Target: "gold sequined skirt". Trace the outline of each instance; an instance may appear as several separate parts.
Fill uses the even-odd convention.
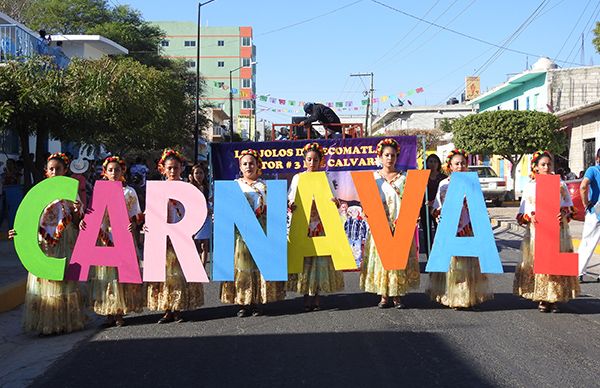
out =
[[[430,274],[430,285],[427,292],[431,299],[446,306],[453,308],[468,308],[494,298],[490,288],[488,276],[481,273],[478,259],[474,257],[451,257],[450,270],[446,273],[441,273],[435,272]]]
[[[163,311],[167,310],[174,311],[194,310],[200,308],[204,303],[204,295],[202,283],[188,283],[185,278],[174,250],[170,242],[167,247],[166,268],[166,281],[159,283],[149,283],[147,287],[147,308],[154,311]]]
[[[234,282],[223,282],[221,285],[221,293],[220,298],[222,303],[242,305],[261,304],[278,301],[285,299],[285,282],[281,281],[268,281],[264,280],[251,255],[247,246],[239,234],[236,234],[235,246],[234,273]]]
[[[344,287],[344,276],[342,271],[336,271],[332,261],[331,257],[308,257],[304,259],[303,272],[298,274],[290,274],[286,286],[288,291],[295,292],[300,294],[313,296],[341,291]]]
[[[375,245],[372,235],[369,234],[365,248],[365,253],[361,267],[360,282],[360,288],[365,291],[387,297],[393,297],[406,295],[410,289],[418,289],[420,284],[420,271],[416,249],[414,242],[411,246],[407,266],[405,270],[385,270],[382,264]]]
[[[28,277],[25,300],[23,327],[25,331],[35,332],[45,335],[67,333],[83,329],[87,320],[84,307],[83,298],[80,292],[78,281],[54,281],[39,278],[29,273]]]
[[[45,335],[67,333],[83,329],[87,320],[85,313],[85,300],[78,281],[55,281],[38,278],[32,274],[28,274],[24,307],[23,326],[24,330]],[[40,248],[50,257],[65,257],[69,259],[79,231],[72,222],[65,229],[61,238],[56,245],[50,245],[44,240],[40,240]]]
[[[578,296],[580,292],[580,286],[577,276],[566,276],[539,274],[535,274],[533,269],[534,263],[534,247],[535,231],[533,227],[528,227],[521,246],[522,256],[522,262],[515,268],[515,277],[513,287],[513,293],[527,299],[552,303],[561,302],[565,302]],[[573,252],[573,247],[568,225],[569,224],[561,223],[560,234],[560,252]]]
[[[125,314],[135,312],[140,313],[146,305],[146,292],[144,284],[127,284],[119,283],[117,279],[117,268],[111,267],[99,266],[91,269],[91,303],[90,303],[95,313],[101,315],[106,315]]]

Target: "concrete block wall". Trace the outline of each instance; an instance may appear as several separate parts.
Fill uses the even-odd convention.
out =
[[[562,69],[553,69],[548,71],[547,80],[549,87],[550,98],[549,103],[552,107],[553,111],[556,112],[589,103],[600,98],[600,66],[593,66],[591,67],[586,67]]]

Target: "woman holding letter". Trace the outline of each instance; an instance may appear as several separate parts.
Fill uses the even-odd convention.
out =
[[[267,281],[263,278],[248,248],[240,234],[236,232],[234,254],[234,282],[223,282],[221,286],[221,303],[236,304],[240,306],[237,317],[245,317],[249,315],[258,316],[263,314],[262,305],[285,299],[285,282]],[[248,149],[241,152],[239,162],[241,177],[236,180],[260,223],[264,228],[266,224],[266,200],[267,190],[265,182],[260,178],[262,162],[257,150]]]
[[[360,286],[364,291],[377,294],[381,296],[378,308],[394,307],[400,309],[405,307],[401,299],[409,290],[418,288],[420,283],[420,272],[417,253],[414,241],[411,247],[406,270],[385,270],[377,251],[373,237],[370,230],[367,234],[360,276]],[[377,146],[377,155],[382,165],[381,169],[373,173],[386,214],[390,228],[394,229],[400,210],[406,178],[402,172],[396,170],[395,164],[400,150],[399,144],[393,139],[387,138],[379,142]]]
[[[305,257],[304,262],[303,271],[299,274],[290,274],[287,285],[288,291],[298,292],[304,295],[304,311],[320,310],[319,295],[323,293],[330,293],[343,290],[344,286],[343,272],[335,270],[331,257]],[[319,171],[324,165],[324,150],[318,143],[314,142],[305,145],[303,149],[304,163],[307,173]],[[312,237],[320,236],[324,235],[323,226],[313,201],[311,208],[308,235]],[[288,193],[288,206],[292,214],[296,208],[294,203],[299,182],[300,174],[296,174],[292,179]]]
[[[170,241],[167,241],[166,276],[165,282],[148,284],[147,306],[150,310],[159,311],[165,311],[163,317],[159,319],[158,323],[182,322],[185,320],[182,314],[183,310],[194,310],[200,308],[204,303],[203,285],[199,283],[187,283],[174,249]],[[178,151],[171,149],[165,149],[158,164],[158,168],[161,174],[166,177],[166,181],[180,181],[184,163],[184,158]],[[174,224],[183,218],[185,210],[180,202],[173,200],[169,200],[167,221]]]
[[[46,335],[68,333],[83,329],[87,318],[84,312],[84,305],[78,282],[66,280],[56,281],[39,278],[29,272],[26,287],[23,327],[25,331]],[[40,221],[38,238],[41,249],[48,257],[67,257],[67,262],[71,256],[78,234],[78,224],[82,213],[81,204],[78,200],[74,203],[66,200],[56,200],[44,209]],[[55,153],[48,156],[45,172],[47,179],[63,176],[67,173],[70,160],[64,153]],[[9,238],[13,238],[19,232],[13,229],[9,231]]]
[[[92,306],[96,314],[107,316],[106,326],[125,326],[124,314],[135,312],[141,312],[146,303],[144,292],[144,286],[140,284],[123,284],[118,282],[116,267],[100,266],[91,268],[91,292]],[[105,159],[102,165],[103,170],[102,175],[105,180],[117,182],[121,182],[123,186],[123,193],[130,223],[127,228],[132,234],[142,218],[142,214],[137,195],[134,189],[126,184],[124,176],[127,167],[124,159],[117,156],[110,156]],[[113,237],[111,231],[110,221],[106,213],[102,220],[101,228],[98,240],[101,246],[113,246]],[[79,225],[83,231],[86,227],[85,218]]]
[[[534,274],[534,250],[535,232],[537,221],[535,216],[536,204],[536,175],[542,175],[553,174],[553,157],[548,151],[538,151],[533,154],[531,163],[532,175],[524,190],[518,215],[516,220],[527,229],[521,245],[522,263],[516,267],[514,280],[513,293],[524,298],[539,302],[538,308],[540,312],[559,312],[557,302],[565,302],[576,297],[580,291],[579,281],[576,276],[564,276],[541,274]],[[560,222],[560,252],[574,252],[568,223],[573,213],[573,203],[565,183],[561,181],[560,192],[560,211],[556,222]]]
[[[428,292],[431,299],[446,306],[456,309],[469,309],[487,300],[494,299],[490,289],[487,275],[481,273],[479,261],[476,257],[466,257],[452,256],[449,271],[445,273],[434,272],[430,274],[430,285]],[[445,168],[449,174],[467,171],[467,155],[465,151],[456,148],[447,155]],[[433,213],[435,217],[439,217],[452,176],[448,177],[440,182],[435,200],[433,204]],[[464,202],[460,215],[457,236],[473,236],[469,213],[466,202]]]

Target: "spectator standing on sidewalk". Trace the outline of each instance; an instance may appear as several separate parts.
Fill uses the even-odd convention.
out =
[[[579,256],[579,280],[583,282],[583,277],[586,273],[586,269],[597,244],[600,239],[600,207],[598,203],[600,195],[600,148],[596,154],[596,165],[589,167],[586,171],[580,186],[580,194],[583,205],[586,211],[581,243],[578,250]],[[596,277],[596,281],[600,281],[600,277]]]

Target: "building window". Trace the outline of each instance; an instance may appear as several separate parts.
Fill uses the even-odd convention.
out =
[[[195,47],[196,45],[196,41],[184,41],[184,46],[187,47]]]
[[[252,109],[252,100],[244,100],[242,101],[243,105],[243,109]]]
[[[530,99],[528,95],[526,98],[526,110],[530,110]]]
[[[164,47],[169,47],[169,41],[167,40],[162,40],[161,42],[161,46]]]
[[[515,110],[519,110],[519,101],[518,99],[514,99],[513,102],[513,109]]]
[[[194,61],[187,61],[185,62],[186,66],[186,67],[190,68],[194,68],[196,66],[196,62]]]
[[[251,38],[249,37],[243,37],[242,40],[242,46],[251,46]]]
[[[218,61],[217,63],[217,67],[224,67],[225,65],[224,61]]]
[[[251,88],[251,79],[242,79],[242,88]]]
[[[533,110],[537,110],[538,108],[538,98],[539,94],[535,94],[533,97]]]
[[[224,46],[224,40],[218,40],[217,45],[220,46]]]
[[[251,62],[249,58],[243,58],[242,61],[242,66],[245,67],[250,67]]]

